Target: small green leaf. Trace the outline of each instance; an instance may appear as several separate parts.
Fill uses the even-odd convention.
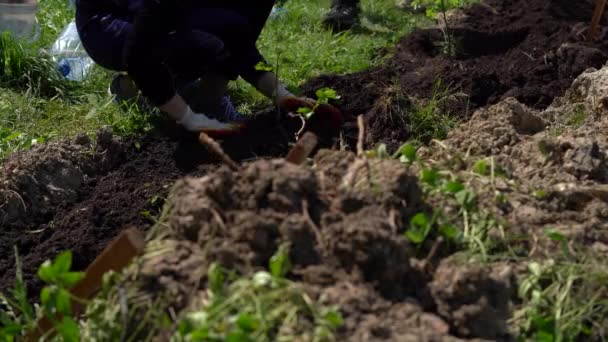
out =
[[[312,111],[312,109],[308,107],[300,107],[299,109],[298,107],[297,113],[304,114],[308,113]]]
[[[417,151],[415,147],[411,144],[409,143],[405,143],[407,144],[402,145],[397,152],[396,151],[394,158],[399,157],[400,161],[404,163],[410,163],[414,162],[417,158]]]
[[[24,326],[18,324],[12,323],[8,324],[4,324],[0,329],[0,340],[5,341],[12,341],[16,340],[13,338],[20,336],[24,329]],[[8,337],[7,338],[6,340],[1,339],[4,337]]]
[[[552,240],[558,242],[567,241],[567,238],[562,234],[556,231],[552,230],[547,230],[545,233],[547,237],[548,237]]]
[[[554,342],[556,341],[553,333],[549,331],[543,331],[545,330],[541,331],[537,331],[535,334],[534,342]]]
[[[246,332],[253,332],[257,330],[259,326],[259,324],[258,320],[254,317],[250,315],[244,313],[240,315],[239,316],[237,320],[237,326],[242,330]]]
[[[444,187],[444,191],[451,194],[455,194],[465,189],[465,187],[461,182],[453,181],[449,181],[451,182],[447,182]]]
[[[417,213],[410,221],[410,227],[405,233],[406,237],[414,244],[419,244],[423,243],[426,239],[431,229],[431,223],[425,213]]]
[[[53,269],[55,276],[57,276],[70,270],[72,263],[72,255],[71,251],[65,251],[61,253],[55,258],[55,259],[53,263]]]
[[[476,196],[473,192],[467,189],[465,189],[460,191],[455,194],[455,198],[459,205],[465,209],[466,210],[471,210],[475,205]]]
[[[480,159],[482,160],[479,160],[474,164],[473,169],[474,172],[480,175],[486,176],[490,174],[489,168],[487,164],[486,160]]]
[[[58,280],[62,286],[67,287],[65,288],[70,288],[74,286],[84,278],[85,274],[84,272],[66,272],[58,276]]]
[[[548,196],[548,192],[545,190],[537,190],[533,192],[533,196],[537,198],[538,199],[543,199],[547,197]]]
[[[53,282],[55,278],[55,274],[53,266],[50,260],[47,260],[40,266],[37,273],[39,278],[45,282],[49,283]]]
[[[216,263],[213,263],[210,267],[208,273],[208,281],[210,289],[214,295],[219,295],[223,292],[223,288],[225,279],[225,275],[222,268]]]
[[[208,341],[209,339],[209,329],[210,328],[206,327],[197,330],[191,333],[189,337],[191,337],[186,341]]]
[[[540,277],[542,273],[542,269],[540,264],[537,262],[531,262],[528,266],[528,270],[535,276]]]
[[[439,233],[447,239],[450,240],[456,240],[461,232],[454,225],[448,224],[444,224],[439,227]]]
[[[282,244],[279,248],[277,252],[271,257],[269,264],[270,273],[275,277],[282,278],[290,271],[291,267],[291,263],[289,259],[288,250],[289,249],[287,244]]]
[[[246,333],[242,331],[235,331],[227,334],[226,337],[225,341],[228,342],[245,342],[249,341],[249,340]]]
[[[52,299],[53,291],[54,293],[54,288],[50,286],[46,286],[41,290],[40,297],[40,302],[43,307],[49,307]]]
[[[330,88],[321,88],[323,89],[318,89],[315,94],[319,103],[328,103],[330,99],[331,100],[335,100],[340,98],[335,90]]]
[[[56,311],[64,315],[70,316],[71,314],[71,296],[69,292],[67,290],[63,289],[59,289],[56,294]]]
[[[422,170],[421,174],[421,178],[420,176],[422,182],[432,186],[436,186],[438,181],[440,177],[439,173],[436,169],[432,168],[434,169],[426,169]]]
[[[61,323],[56,326],[57,331],[63,339],[64,342],[76,342],[80,341],[80,333],[78,324],[71,318],[67,317],[64,317]]]
[[[23,133],[19,132],[16,131],[14,132],[3,139],[5,141],[11,141],[19,138],[22,134]]]
[[[325,313],[324,317],[325,321],[327,321],[332,329],[336,329],[342,325],[343,323],[343,318],[339,311],[333,310],[329,310],[329,311]]]
[[[315,110],[311,108],[307,107],[300,107],[299,109],[298,107],[297,113],[301,114],[307,120],[309,119],[315,114]]]

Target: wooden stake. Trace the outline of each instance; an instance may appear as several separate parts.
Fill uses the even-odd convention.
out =
[[[362,157],[364,154],[364,141],[366,132],[365,131],[365,127],[364,118],[362,114],[357,117],[358,131],[357,152],[357,156]]]
[[[134,258],[143,252],[145,245],[145,239],[143,233],[139,230],[135,228],[131,228],[124,231],[104,249],[85,271],[85,277],[76,285],[70,291],[73,297],[82,300],[90,299],[97,292],[101,289],[102,285],[103,275],[110,271],[120,271],[129,265]],[[50,332],[53,326],[51,320],[47,317],[43,317],[39,322],[37,328],[32,332],[26,336],[25,341],[38,341],[41,337]],[[72,312],[74,316],[78,316],[83,308],[82,304],[72,299]]]
[[[219,143],[205,133],[201,132],[199,136],[199,142],[206,146],[210,149],[212,153],[216,154],[222,161],[234,171],[237,171],[239,168],[238,164],[231,159],[224,151],[219,144]]]
[[[588,35],[588,41],[590,41],[594,40],[597,34],[602,16],[603,15],[606,3],[606,0],[597,0],[595,10],[590,27]]]
[[[314,133],[310,132],[306,132],[298,141],[294,147],[290,150],[285,160],[294,164],[299,165],[303,164],[310,155],[318,143],[318,137]]]

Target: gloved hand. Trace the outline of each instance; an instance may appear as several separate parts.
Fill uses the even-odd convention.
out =
[[[188,107],[182,117],[176,122],[191,132],[208,132],[221,134],[223,132],[227,134],[237,131],[242,128],[242,124],[238,123],[223,123],[217,120],[209,118],[204,114],[198,113],[194,113],[190,107]]]

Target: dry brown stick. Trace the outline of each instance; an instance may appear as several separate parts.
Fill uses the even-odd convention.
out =
[[[199,142],[206,146],[210,149],[212,153],[216,154],[222,161],[234,171],[237,171],[239,168],[238,164],[230,158],[216,141],[205,133],[201,132],[199,136]]]
[[[606,2],[606,0],[597,0],[596,5],[595,11],[592,19],[588,35],[588,40],[591,41],[595,39],[603,13],[605,8]]]
[[[439,236],[432,246],[430,251],[426,258],[422,261],[421,269],[426,271],[427,269],[431,264],[433,260],[437,254],[439,250],[439,248],[442,244],[444,242],[444,238],[441,236]]]
[[[364,148],[365,130],[365,126],[364,119],[363,115],[359,115],[357,118],[357,122],[359,131],[358,133],[357,150],[357,155],[360,157],[364,155]]]
[[[101,289],[104,274],[110,271],[120,271],[130,264],[132,260],[143,252],[145,244],[144,234],[136,228],[131,228],[124,231],[102,251],[86,270],[84,279],[74,286],[70,291],[73,297],[79,300],[83,300],[90,299],[95,293]],[[37,341],[41,337],[50,332],[52,328],[52,321],[47,317],[43,317],[39,322],[36,329],[26,336],[25,341]],[[76,316],[82,311],[82,304],[76,300],[72,300],[71,306],[73,315]]]
[[[303,164],[310,155],[318,143],[318,137],[314,133],[310,132],[306,132],[297,142],[293,148],[291,149],[286,157],[286,161],[294,164],[299,165]]]

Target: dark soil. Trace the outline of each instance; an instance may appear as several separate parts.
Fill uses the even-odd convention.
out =
[[[266,268],[270,258],[281,244],[288,243],[293,267],[289,277],[305,288],[312,297],[330,305],[337,305],[346,319],[337,340],[367,341],[373,340],[408,341],[457,341],[454,336],[508,341],[507,320],[510,316],[510,302],[513,289],[508,268],[501,264],[464,266],[445,258],[441,263],[431,260],[432,267],[422,267],[415,247],[410,244],[403,234],[412,216],[425,208],[415,172],[393,160],[357,160],[351,152],[323,150],[316,155],[314,168],[296,166],[281,160],[262,160],[244,164],[241,170],[234,172],[225,167],[203,178],[188,177],[177,182],[171,197],[172,204],[163,226],[171,228],[163,232],[168,238],[157,242],[183,252],[161,253],[143,262],[138,284],[144,292],[155,297],[172,298],[167,304],[177,313],[192,303],[193,294],[204,288],[205,271],[213,262],[246,275]]]
[[[418,171],[393,160],[358,159],[350,152],[324,150],[316,155],[314,168],[293,166],[280,159],[260,160],[285,155],[298,123],[291,122],[282,130],[271,117],[263,117],[241,136],[222,142],[226,153],[243,164],[239,171],[228,170],[193,137],[174,131],[137,140],[123,140],[101,131],[95,145],[82,136],[74,142],[53,143],[11,156],[3,165],[0,176],[0,222],[3,234],[0,243],[0,292],[11,286],[15,272],[14,245],[18,249],[31,296],[36,297],[41,285],[34,276],[39,264],[64,250],[73,250],[75,270],[83,270],[120,230],[133,226],[146,231],[153,223],[149,216],[157,214],[176,179],[171,208],[166,218],[171,229],[172,253],[145,262],[139,275],[152,295],[168,294],[176,313],[190,305],[192,291],[201,290],[207,268],[213,261],[245,275],[264,268],[279,245],[289,243],[293,268],[288,277],[302,285],[315,300],[340,307],[345,323],[339,332],[339,340],[450,341],[471,338],[512,341],[506,323],[513,313],[512,298],[515,286],[510,267],[501,263],[463,264],[448,255],[450,248],[443,248],[434,259],[420,260],[432,246],[413,247],[403,235],[413,214],[427,210],[416,176]],[[388,65],[352,75],[319,77],[305,86],[310,92],[327,85],[342,94],[342,108],[351,119],[364,113],[368,124],[368,145],[384,142],[393,148],[410,136],[407,113],[421,99],[431,98],[437,79],[466,96],[451,96],[442,109],[465,119],[472,110],[512,97],[534,108],[546,108],[586,67],[600,67],[608,58],[608,42],[586,44],[579,33],[593,11],[593,2],[558,0],[491,0],[468,9],[450,21],[457,48],[453,57],[447,57],[437,45],[443,38],[439,28],[416,31],[402,40]],[[544,121],[531,114],[525,117],[505,116],[496,105],[491,111],[478,113],[484,126],[464,125],[462,137],[451,141],[463,155],[470,148],[496,148],[517,166],[518,159],[506,153],[504,139],[515,144],[544,129]],[[588,159],[588,169],[568,167],[579,177],[606,179],[597,175],[606,160],[592,142],[573,142],[569,159]],[[353,142],[356,128],[351,121],[345,128],[347,141]],[[598,218],[605,219],[605,203],[594,205]],[[495,130],[497,122],[513,130]],[[595,243],[608,242],[603,235]],[[544,171],[545,163],[535,168]]]
[[[2,166],[0,177],[0,220],[2,228],[0,243],[0,292],[14,285],[15,273],[14,245],[18,250],[23,266],[23,271],[30,295],[36,298],[42,285],[37,279],[36,270],[41,263],[65,250],[73,251],[74,270],[83,270],[120,231],[131,226],[146,230],[153,224],[153,217],[158,215],[170,188],[176,180],[187,175],[202,175],[218,167],[218,160],[199,144],[196,137],[177,129],[172,128],[163,132],[162,136],[148,136],[141,140],[116,138],[106,131],[99,133],[95,147],[85,136],[76,140],[40,146],[11,156]],[[265,116],[257,120],[243,135],[223,141],[223,147],[230,156],[237,160],[285,155],[293,135],[293,129],[278,128],[273,118]],[[286,125],[294,127],[294,121]]]
[[[453,96],[442,110],[461,118],[468,118],[472,110],[512,97],[529,106],[540,109],[547,107],[555,97],[560,96],[580,73],[590,67],[600,68],[608,58],[608,41],[603,37],[592,43],[585,42],[586,28],[593,13],[595,1],[545,0],[489,0],[484,3],[450,14],[448,25],[453,36],[453,58],[442,52],[442,44],[445,40],[440,27],[418,30],[407,36],[399,43],[391,60],[385,65],[366,71],[344,76],[332,75],[322,76],[307,83],[304,88],[310,96],[320,87],[333,87],[341,96],[341,108],[352,120],[356,115],[365,114],[370,127],[367,143],[371,146],[383,141],[393,147],[410,137],[407,111],[413,107],[406,99],[412,97],[425,99],[432,98],[438,80],[454,94],[462,93],[466,96]],[[346,136],[352,140],[357,136],[351,124]]]

